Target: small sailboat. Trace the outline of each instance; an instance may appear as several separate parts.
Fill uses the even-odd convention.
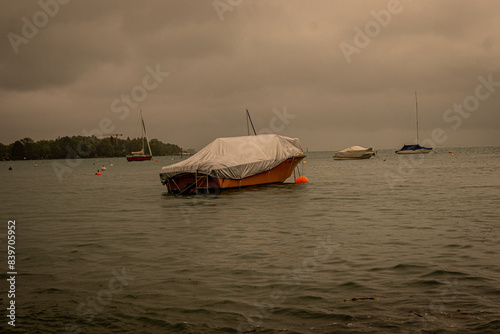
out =
[[[399,150],[394,153],[398,154],[426,154],[432,151],[432,148],[422,147],[424,146],[419,145],[419,130],[418,111],[417,92],[415,92],[416,108],[416,127],[417,143],[413,145],[406,145],[406,144]]]
[[[152,155],[150,146],[142,114],[142,110],[140,111],[142,130],[142,147],[141,151],[135,152],[131,152],[131,154],[126,156],[128,162],[129,161],[145,161],[150,160],[152,159]],[[149,153],[150,154],[145,154],[145,140],[146,140]]]

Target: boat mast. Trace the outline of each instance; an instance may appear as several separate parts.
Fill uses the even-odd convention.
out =
[[[152,154],[150,146],[149,141],[146,130],[142,114],[142,108],[140,112],[141,114],[141,119],[143,131],[143,136],[142,141],[143,151],[144,153],[144,137],[145,137],[147,142],[149,151],[149,155],[152,156]]]
[[[248,114],[248,110],[246,110],[247,115],[246,119],[247,127],[247,136],[251,135],[250,134],[249,121]]]
[[[144,123],[142,117],[142,110],[140,111],[141,117],[141,126],[142,124],[141,131],[141,135],[142,139],[141,137],[142,143],[142,154],[144,154]]]
[[[417,96],[417,92],[415,91],[416,108],[416,126],[417,142],[417,146],[419,143],[419,132],[418,115],[418,107]]]
[[[250,132],[248,124],[250,122],[251,125],[255,136],[256,134],[256,132],[251,118],[249,113],[248,109],[246,109],[247,119],[247,127],[248,135],[250,135]]]

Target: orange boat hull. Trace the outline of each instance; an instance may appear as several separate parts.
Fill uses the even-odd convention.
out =
[[[222,178],[216,178],[206,175],[201,174],[197,175],[192,173],[181,174],[167,180],[165,184],[169,193],[184,194],[192,194],[202,192],[217,192],[224,189],[228,189],[275,183],[281,183],[291,176],[298,163],[304,159],[306,155],[299,155],[286,160],[277,166],[268,171],[264,172],[245,178],[239,180]]]

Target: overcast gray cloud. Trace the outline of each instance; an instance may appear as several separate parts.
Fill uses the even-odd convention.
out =
[[[99,128],[101,119],[110,118],[115,131],[131,137],[140,135],[137,128],[138,110],[142,108],[149,136],[187,148],[199,149],[216,137],[246,135],[245,109],[249,108],[257,129],[270,128],[277,110],[295,116],[274,127],[282,134],[299,138],[308,150],[334,150],[353,145],[372,146],[378,148],[397,148],[414,140],[414,91],[418,91],[421,129],[421,138],[432,138],[433,129],[442,128],[447,136],[436,146],[500,145],[499,127],[500,123],[500,3],[496,1],[432,1],[428,0],[348,1],[252,1],[248,0],[184,1],[118,1],[42,0],[2,2],[0,21],[2,39],[0,53],[0,108],[2,115],[0,142],[9,143],[21,138],[50,139],[66,135],[76,135]],[[156,82],[150,71],[159,71]],[[465,106],[454,110],[454,105]]]

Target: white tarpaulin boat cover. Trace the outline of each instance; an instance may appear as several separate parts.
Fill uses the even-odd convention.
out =
[[[340,151],[339,151],[335,153],[334,158],[364,158],[369,157],[374,154],[374,152],[373,148],[366,148],[359,146],[353,146]]]
[[[274,134],[265,134],[263,135],[221,138],[216,139],[197,153],[184,161],[171,165],[163,167],[160,174],[162,181],[180,174],[187,173],[197,173],[204,174],[219,178],[236,179],[241,179],[267,171],[275,167],[287,159],[297,155],[304,154],[301,145],[297,138],[291,138]]]

